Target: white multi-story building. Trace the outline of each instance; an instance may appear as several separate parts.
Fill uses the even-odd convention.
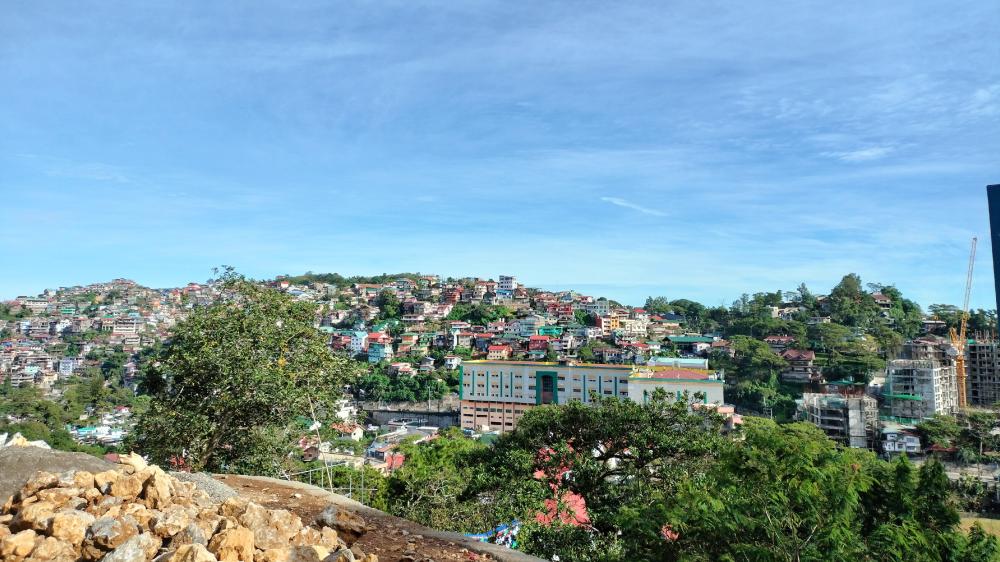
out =
[[[122,336],[135,335],[139,333],[141,322],[138,318],[130,317],[121,317],[114,320],[112,330],[113,334]]]
[[[891,454],[900,453],[916,454],[922,451],[920,440],[915,429],[911,427],[907,427],[892,423],[885,423],[881,431],[881,446],[883,452]]]
[[[537,315],[530,315],[517,321],[518,330],[521,337],[529,337],[537,334],[540,328],[546,325],[546,320],[544,317]]]
[[[595,316],[602,317],[609,316],[611,309],[610,301],[608,299],[601,297],[590,303],[587,305],[586,309],[589,313]]]
[[[351,333],[351,338],[349,346],[352,355],[357,355],[367,351],[368,333],[364,331],[355,331]]]
[[[514,276],[501,275],[498,282],[497,289],[500,291],[511,292],[511,293],[519,288],[519,285],[516,277]]]

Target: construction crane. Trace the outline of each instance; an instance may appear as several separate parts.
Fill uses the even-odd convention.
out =
[[[969,305],[978,239],[973,236],[972,241],[962,310],[960,320],[960,325],[958,330],[952,327],[949,331],[950,338],[956,352],[956,371],[959,408],[967,408],[966,371],[965,361],[967,342],[967,327],[969,316]]]

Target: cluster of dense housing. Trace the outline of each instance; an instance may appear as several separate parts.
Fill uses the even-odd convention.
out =
[[[279,278],[270,284],[292,297],[317,304],[316,327],[329,335],[331,348],[384,368],[391,377],[446,370],[458,371],[462,426],[471,430],[509,431],[527,409],[541,404],[591,400],[594,394],[643,401],[658,389],[720,410],[733,424],[740,420],[724,394],[732,390],[716,360],[740,354],[721,329],[697,330],[683,314],[632,307],[570,291],[543,291],[522,286],[515,277],[447,279],[432,275],[402,275],[375,283]],[[97,351],[111,348],[131,354],[166,337],[167,331],[193,307],[214,303],[220,295],[212,283],[155,291],[121,279],[107,283],[61,289],[6,302],[0,356],[0,376],[13,385],[32,384],[57,395],[56,382],[101,359]],[[918,452],[921,447],[912,426],[924,418],[958,412],[955,349],[940,334],[945,324],[937,318],[924,317],[921,336],[908,341],[864,384],[831,376],[814,350],[802,345],[803,339],[781,331],[753,335],[781,360],[780,381],[798,387],[798,417],[813,422],[844,444],[892,452]],[[973,340],[967,347],[967,394],[971,405],[992,405],[1000,400],[997,346],[990,340]],[[775,301],[761,313],[777,322],[794,320],[812,330],[831,323],[832,298],[819,295],[812,306]],[[867,293],[882,324],[893,324],[893,298],[879,292]],[[130,360],[121,367],[124,382],[135,376],[136,361]],[[843,339],[865,339],[863,331],[856,330]]]
[[[50,391],[56,381],[68,378],[84,367],[97,365],[100,361],[96,352],[108,349],[117,349],[130,354],[163,339],[171,328],[191,307],[212,303],[217,296],[211,286],[194,284],[178,289],[156,290],[143,287],[130,280],[118,279],[109,282],[47,291],[36,297],[21,296],[4,304],[4,319],[0,321],[0,376],[11,381],[13,385],[31,384]],[[135,363],[129,362],[124,367],[123,375],[128,378],[135,374]]]
[[[106,387],[113,385],[134,389],[138,370],[138,352],[162,340],[173,326],[193,307],[213,303],[218,296],[211,286],[194,284],[175,289],[153,290],[124,279],[116,279],[110,282],[48,290],[35,297],[21,296],[2,304],[0,320],[0,381],[7,387],[33,386],[50,400],[59,400],[71,383],[90,377]],[[117,404],[102,412],[90,406],[71,434],[78,442],[111,445],[120,442],[131,422],[127,404]],[[31,421],[7,416],[6,423]]]

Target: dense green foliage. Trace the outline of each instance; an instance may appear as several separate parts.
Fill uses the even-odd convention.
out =
[[[517,426],[488,449],[451,432],[427,444],[406,447],[407,466],[389,478],[389,508],[393,513],[444,528],[477,533],[513,519],[522,520],[521,548],[547,559],[557,554],[562,561],[760,560],[765,561],[838,560],[1000,561],[997,540],[975,528],[966,536],[958,528],[957,499],[941,464],[933,459],[917,469],[904,458],[887,463],[868,452],[840,447],[811,424],[778,425],[768,420],[750,419],[740,434],[723,435],[715,415],[666,400],[661,394],[645,406],[612,398],[599,399],[591,406],[576,403],[532,409]]]
[[[449,390],[448,384],[434,373],[418,373],[411,376],[390,376],[385,373],[384,366],[378,365],[369,372],[359,377],[352,387],[356,399],[368,401],[387,401],[391,402],[406,401],[436,400],[442,398]]]
[[[381,291],[376,299],[375,303],[379,310],[378,320],[399,320],[402,315],[401,304],[399,299],[395,292],[387,290]]]
[[[463,437],[456,428],[425,444],[417,445],[405,442],[398,450],[407,457],[403,468],[393,474],[389,481],[388,496],[390,512],[398,513],[436,528],[480,528],[487,523],[480,505],[459,501],[459,496],[465,492],[469,479],[474,476],[473,468],[460,463],[465,455],[484,450],[484,446]]]
[[[161,465],[180,458],[195,470],[273,473],[290,444],[290,424],[296,415],[309,415],[322,420],[344,383],[357,377],[358,365],[346,357],[334,356],[327,347],[325,337],[313,327],[314,307],[229,272],[222,277],[225,298],[213,306],[199,308],[175,327],[159,359],[159,367],[148,374],[145,387],[153,394],[153,406],[139,421],[132,436],[132,445]]]
[[[511,319],[514,315],[511,310],[503,306],[495,306],[480,304],[456,304],[446,318],[448,320],[459,320],[468,322],[477,325],[485,325],[491,322],[503,319]]]
[[[306,272],[305,274],[293,276],[284,275],[278,278],[287,281],[292,284],[321,283],[331,284],[340,288],[349,287],[355,284],[379,284],[391,282],[401,278],[405,278],[415,280],[420,277],[420,273],[394,273],[396,274],[383,273],[379,275],[369,276],[352,276],[346,277],[336,273],[320,273]]]
[[[682,324],[689,331],[717,333],[731,342],[736,354],[731,358],[718,352],[711,357],[713,367],[727,369],[727,394],[736,405],[748,411],[773,413],[777,419],[787,419],[794,410],[794,400],[801,395],[801,386],[781,384],[779,376],[785,367],[783,360],[761,341],[768,336],[790,336],[792,348],[816,352],[815,364],[829,381],[845,381],[861,384],[869,382],[874,374],[884,369],[887,359],[895,356],[905,341],[921,333],[923,313],[918,304],[904,297],[894,286],[875,284],[863,285],[859,275],[846,275],[825,297],[817,297],[804,284],[790,292],[776,291],[745,295],[728,307],[721,306],[709,308],[689,300],[670,300],[664,297],[648,297],[645,309],[654,314],[675,314],[683,317]],[[892,301],[884,307],[874,297],[878,292]]]

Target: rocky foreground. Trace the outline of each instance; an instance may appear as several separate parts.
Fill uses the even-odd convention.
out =
[[[270,509],[236,496],[219,503],[193,484],[178,480],[155,466],[148,466],[139,456],[126,456],[117,468],[101,472],[72,471],[59,474],[39,472],[0,508],[0,560],[15,562],[55,561],[152,562],[378,562],[377,557],[350,545],[367,530],[365,523],[359,516],[330,507],[317,518],[317,527],[304,525],[300,517],[286,510]]]

